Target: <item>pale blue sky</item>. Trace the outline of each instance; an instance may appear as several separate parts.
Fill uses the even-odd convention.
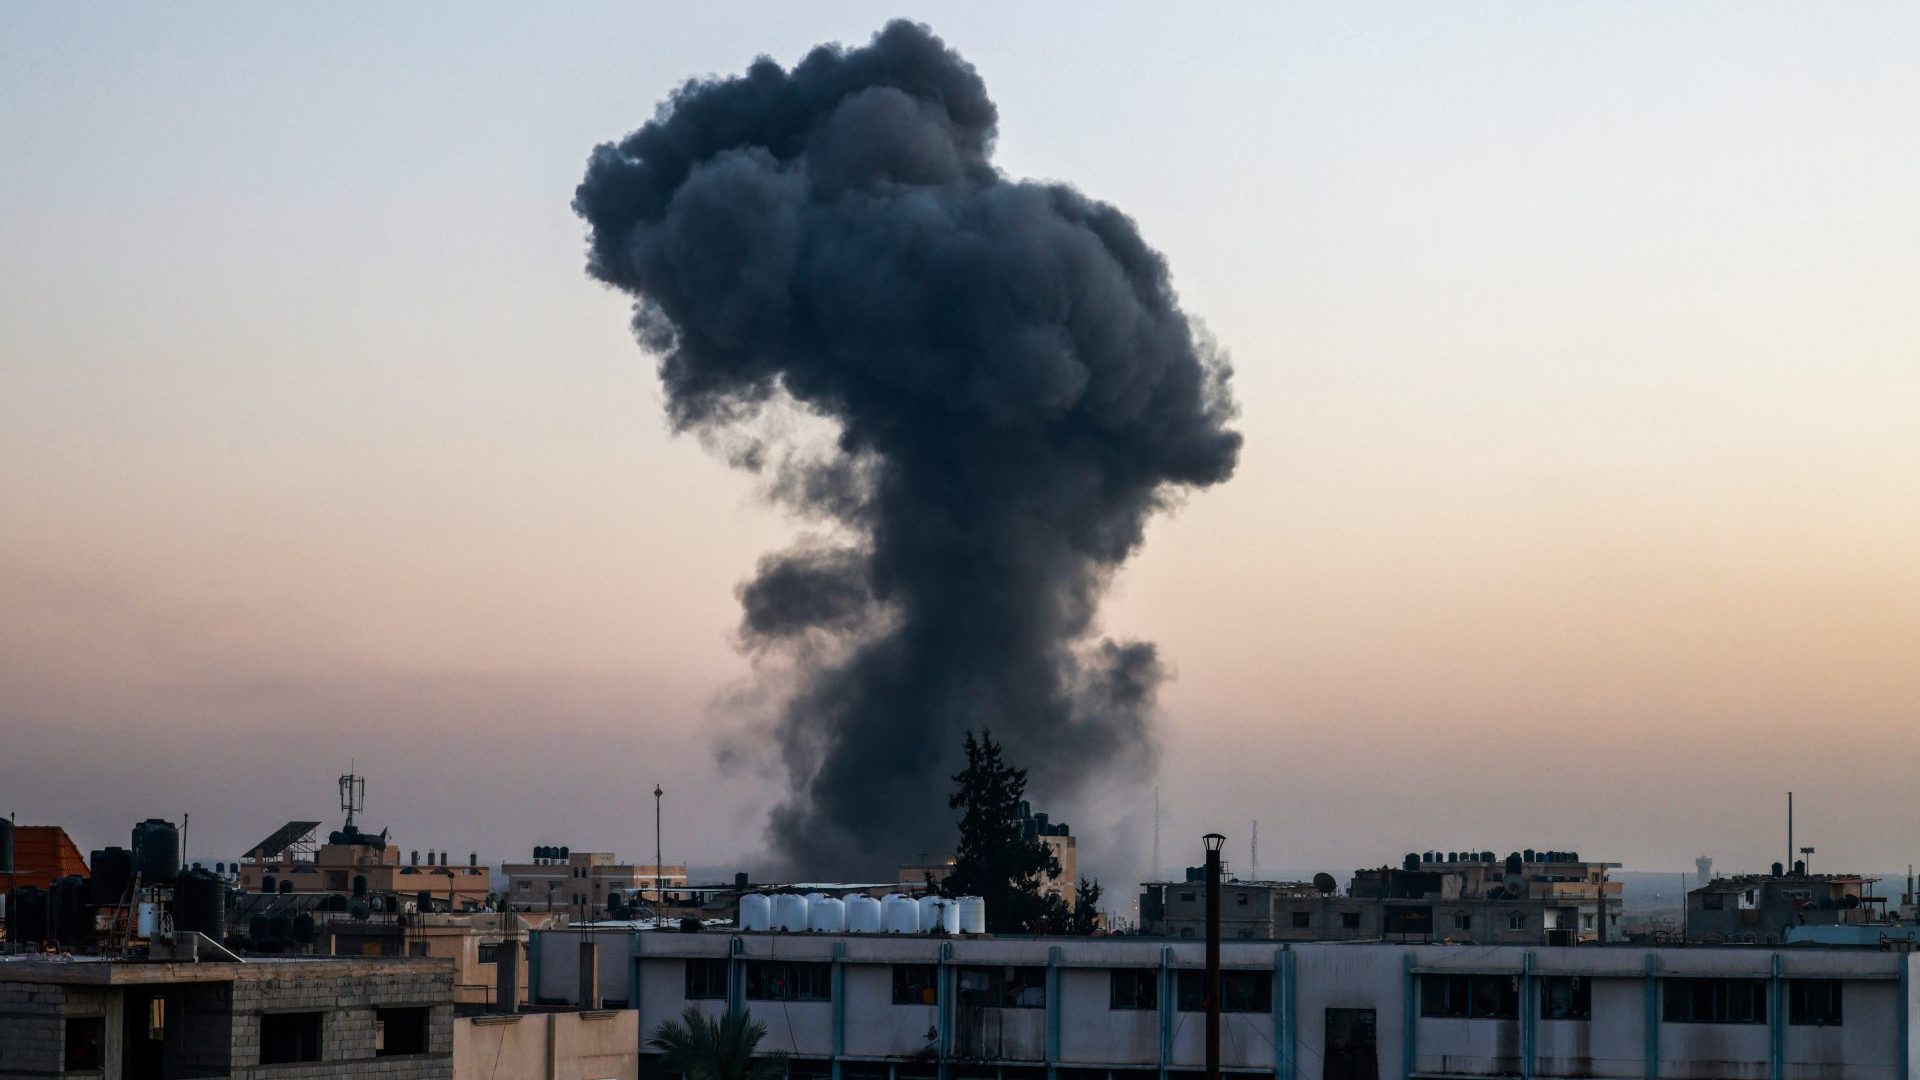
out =
[[[222,854],[329,805],[331,777],[353,755],[367,768],[372,813],[411,843],[502,855],[539,842],[640,852],[651,783],[669,786],[669,856],[722,865],[751,853],[772,787],[713,768],[710,738],[751,675],[730,644],[735,583],[797,526],[756,502],[750,482],[664,429],[649,362],[627,338],[623,303],[584,279],[582,229],[566,206],[591,146],[635,128],[686,75],[736,72],[762,52],[789,63],[822,40],[861,41],[895,14],[923,19],[979,68],[1002,112],[999,164],[1010,174],[1064,180],[1124,208],[1168,257],[1184,301],[1234,357],[1248,448],[1239,477],[1158,524],[1106,610],[1109,627],[1155,639],[1180,676],[1164,699],[1166,840],[1261,818],[1266,863],[1343,869],[1416,848],[1554,846],[1669,869],[1704,851],[1751,868],[1777,855],[1777,792],[1795,786],[1822,857],[1868,867],[1904,863],[1920,681],[1920,303],[1920,10],[1910,4],[1504,4],[1427,5],[801,5],[9,6],[0,18],[0,730],[0,811],[68,824],[88,847],[119,841],[133,819],[190,810]],[[1098,860],[1123,877],[1145,840],[1141,814],[1073,807]]]

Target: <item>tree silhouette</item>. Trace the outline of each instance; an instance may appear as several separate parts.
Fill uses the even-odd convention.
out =
[[[660,1074],[681,1076],[689,1080],[779,1080],[785,1075],[785,1053],[757,1055],[756,1051],[767,1030],[763,1023],[753,1020],[749,1012],[729,1010],[718,1019],[709,1019],[695,1006],[688,1006],[678,1020],[666,1020],[655,1027],[649,1038],[649,1045],[663,1053],[658,1064]]]
[[[988,932],[1036,932],[1066,929],[1067,910],[1058,897],[1040,892],[1044,879],[1058,878],[1062,867],[1043,842],[1024,835],[1019,808],[1025,793],[1027,771],[1009,764],[987,730],[977,740],[971,731],[965,736],[966,767],[952,777],[955,787],[948,806],[961,811],[954,869],[942,884],[942,894],[951,897],[974,895],[984,899]]]

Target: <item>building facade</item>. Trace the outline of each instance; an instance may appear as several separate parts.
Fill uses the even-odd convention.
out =
[[[531,912],[564,912],[579,922],[607,916],[610,898],[619,894],[623,904],[631,900],[647,903],[663,901],[670,905],[686,902],[688,882],[686,866],[620,863],[616,854],[603,852],[574,852],[566,848],[539,848],[530,862],[504,864],[501,869],[507,880],[506,906],[509,910]]]
[[[441,1080],[453,1075],[451,972],[447,963],[432,960],[256,959],[241,963],[66,961],[0,956],[0,1079],[77,1075],[113,1080],[170,1080],[177,1077],[304,1080],[347,1076],[410,1080]]]
[[[1787,941],[1790,929],[1805,927],[1869,926],[1887,924],[1886,898],[1871,896],[1866,891],[1877,879],[1846,874],[1837,875],[1790,873],[1771,875],[1750,875],[1716,879],[1687,893],[1686,939],[1703,943],[1779,944]]]
[[[251,849],[238,865],[238,884],[246,892],[270,894],[324,894],[388,902],[401,899],[415,906],[424,894],[433,910],[472,911],[485,907],[490,894],[488,869],[479,865],[477,855],[469,854],[464,865],[450,865],[447,852],[426,851],[424,864],[418,849],[403,857],[402,849],[383,833],[370,835],[351,824],[329,834],[326,843],[315,842],[316,822],[290,822]]]
[[[1619,940],[1623,901],[1620,884],[1607,878],[1615,863],[1583,861],[1555,852],[1528,852],[1497,861],[1487,852],[1466,859],[1410,855],[1400,868],[1363,869],[1355,872],[1343,894],[1328,874],[1314,883],[1228,880],[1222,884],[1222,934],[1229,939],[1292,941],[1392,941],[1467,944],[1567,944]],[[1144,883],[1140,907],[1142,933],[1177,939],[1197,939],[1204,934],[1205,902],[1203,875],[1195,868],[1184,881]]]
[[[1398,1080],[1481,1077],[1686,1078],[1725,1080],[1903,1080],[1916,1065],[1910,1032],[1916,1010],[1914,955],[1849,950],[1589,948],[1249,942],[1223,943],[1223,1066],[1230,1074],[1291,1080]],[[876,935],[687,934],[647,932],[589,938],[573,930],[534,934],[535,999],[561,1004],[577,994],[582,943],[595,952],[602,996],[637,1010],[642,1032],[692,1006],[712,1014],[743,1008],[769,1027],[763,1049],[790,1054],[791,1076],[848,1080],[1060,1080],[1189,1080],[1203,1068],[1202,944],[1126,937],[1060,939],[934,938]]]

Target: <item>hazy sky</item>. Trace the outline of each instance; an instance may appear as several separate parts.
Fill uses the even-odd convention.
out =
[[[735,584],[798,529],[695,441],[668,436],[649,360],[628,337],[625,302],[583,276],[584,230],[567,206],[591,147],[640,125],[679,80],[868,36],[894,14],[923,19],[979,68],[1002,112],[999,164],[1011,175],[1067,181],[1126,210],[1169,259],[1183,302],[1233,356],[1246,445],[1237,478],[1158,522],[1104,609],[1108,630],[1155,639],[1178,676],[1163,697],[1161,793],[1167,865],[1219,828],[1243,865],[1248,819],[1260,819],[1262,867],[1344,870],[1418,849],[1560,847],[1646,869],[1762,866],[1783,852],[1783,791],[1795,788],[1817,869],[1898,867],[1915,858],[1920,632],[1920,9],[1910,4],[1518,4],[664,5],[278,7],[9,5],[0,19],[0,812],[68,826],[85,848],[123,842],[136,818],[193,814],[190,856],[228,858],[290,817],[333,818],[333,778],[354,760],[368,777],[369,818],[408,845],[516,856],[536,842],[651,856],[651,787],[666,785],[666,855],[718,867],[751,857],[776,785],[713,763],[753,671],[734,648]],[[1095,807],[1055,807],[1111,882],[1144,864],[1152,790],[1139,787]]]

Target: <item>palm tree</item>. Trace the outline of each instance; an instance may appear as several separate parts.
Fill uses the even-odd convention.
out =
[[[651,1033],[648,1044],[663,1053],[658,1066],[663,1074],[684,1076],[687,1080],[780,1080],[785,1074],[786,1054],[777,1052],[758,1056],[754,1053],[767,1031],[765,1024],[752,1019],[749,1012],[729,1010],[717,1019],[710,1019],[694,1006],[688,1006],[678,1020],[662,1021]]]

